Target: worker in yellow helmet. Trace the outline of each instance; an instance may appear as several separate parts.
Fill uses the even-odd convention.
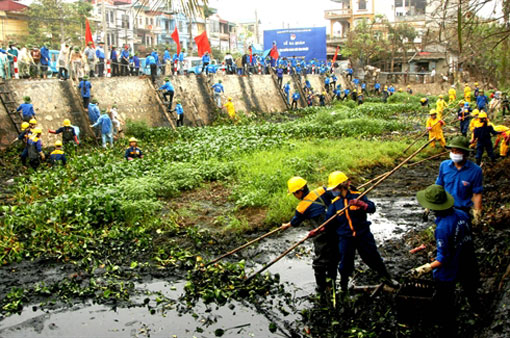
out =
[[[471,102],[471,89],[467,83],[465,83],[464,90],[464,100],[469,103]]]
[[[499,155],[502,157],[506,157],[508,154],[508,148],[510,141],[510,128],[507,127],[503,125],[499,125],[494,127],[495,131],[500,132],[497,137],[495,141],[494,148],[496,148],[500,143],[500,148]]]
[[[477,82],[475,82],[474,85],[475,89],[474,87],[474,94],[475,102],[477,98],[480,93],[479,83]]]
[[[68,118],[63,121],[63,126],[57,129],[58,130],[53,130],[49,129],[48,132],[52,134],[58,134],[62,133],[62,141],[63,145],[71,144],[71,143],[75,145],[79,145],[79,141],[74,128],[71,124],[71,122]]]
[[[45,160],[45,155],[42,150],[42,143],[41,138],[42,130],[39,128],[34,128],[32,131],[32,136],[28,140],[28,157],[30,166],[35,170],[39,167],[40,163]]]
[[[448,93],[449,98],[449,102],[447,103],[452,104],[456,99],[456,92],[455,85],[452,85],[449,90]]]
[[[444,97],[443,95],[439,95],[438,99],[436,102],[436,109],[437,115],[439,119],[442,119],[444,110],[448,105],[444,99]]]
[[[67,162],[67,160],[65,154],[62,148],[64,146],[63,145],[62,141],[58,140],[55,143],[55,150],[51,152],[49,157],[49,161],[52,166],[59,165],[65,166]]]
[[[375,212],[376,208],[375,204],[367,198],[367,196],[360,197],[361,193],[352,189],[350,180],[342,171],[336,171],[329,174],[328,185],[328,189],[335,197],[329,207],[326,216],[327,219],[334,218],[327,227],[331,227],[335,229],[338,236],[340,258],[339,269],[341,277],[340,283],[342,291],[347,291],[348,287],[348,281],[354,270],[355,253],[358,251],[363,261],[378,274],[387,285],[394,287],[398,285],[391,277],[378,251],[373,235],[370,230],[370,223],[367,219],[367,214],[371,214]]]
[[[231,97],[229,97],[228,96],[227,101],[224,105],[225,109],[226,108],[229,118],[234,121],[237,121],[237,118],[235,108]]]
[[[129,140],[129,146],[126,150],[125,152],[125,156],[126,160],[130,161],[137,158],[142,158],[144,157],[143,153],[139,147],[138,146],[138,141],[136,138],[132,137]]]
[[[333,196],[325,187],[321,187],[311,190],[308,188],[307,181],[301,177],[296,176],[289,179],[287,183],[289,194],[293,194],[299,201],[294,216],[289,223],[283,224],[281,228],[285,229],[291,226],[297,226],[306,221],[315,229],[321,225],[326,219],[325,217],[327,208],[331,203]],[[309,233],[309,237],[313,238],[314,251],[315,253],[312,266],[314,270],[315,278],[318,292],[322,292],[335,283],[337,274],[337,269],[339,258],[337,237],[333,227],[325,227],[322,232],[313,230]]]
[[[479,113],[478,117],[480,125],[479,125],[474,128],[473,135],[471,141],[472,144],[476,144],[476,153],[475,158],[477,164],[480,164],[484,151],[486,151],[488,155],[492,162],[496,161],[495,160],[495,156],[493,150],[493,146],[492,142],[491,135],[497,135],[501,132],[497,132],[491,124],[489,124],[488,118],[486,113],[482,111]]]
[[[426,123],[426,127],[429,132],[429,140],[434,138],[437,140],[430,143],[430,147],[435,148],[436,143],[434,142],[439,141],[440,146],[445,148],[446,142],[443,133],[442,126],[446,123],[440,119],[437,114],[436,110],[432,109],[429,113],[430,117],[428,119]]]
[[[26,164],[26,161],[28,157],[28,139],[31,137],[32,133],[32,129],[30,128],[30,124],[27,122],[22,122],[21,126],[20,127],[21,133],[20,131],[19,135],[10,143],[13,144],[18,141],[21,141],[23,145],[23,150],[20,155],[20,158],[23,166],[27,165]]]

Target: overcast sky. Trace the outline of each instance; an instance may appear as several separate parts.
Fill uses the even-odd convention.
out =
[[[314,27],[329,26],[329,21],[324,19],[324,10],[339,8],[339,4],[328,0],[301,1],[297,0],[256,0],[252,1],[238,0],[209,0],[209,6],[218,9],[218,14],[222,19],[229,20],[236,22],[244,22],[255,21],[255,10],[257,10],[259,19],[262,25],[262,29],[276,29],[289,26],[292,27]]]

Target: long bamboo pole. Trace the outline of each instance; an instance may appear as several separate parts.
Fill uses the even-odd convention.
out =
[[[424,136],[430,131],[428,129],[426,130],[415,138],[415,140],[402,152],[405,153],[415,144]],[[443,120],[440,120],[436,122],[431,128],[434,128],[437,124],[441,122]]]
[[[361,194],[356,200],[359,200],[379,185],[385,180],[418,154],[427,146],[432,142],[435,141],[435,137],[426,143],[417,150],[398,165],[393,169],[387,173],[373,185]],[[280,260],[297,247],[303,243],[310,237],[310,233],[302,239],[294,244],[286,250],[276,258],[267,264],[247,278],[246,281],[250,280],[260,273],[264,271],[274,264]],[[347,206],[342,209],[336,212],[336,214],[332,216],[319,226],[313,230],[318,233],[338,215],[344,212],[349,206]]]

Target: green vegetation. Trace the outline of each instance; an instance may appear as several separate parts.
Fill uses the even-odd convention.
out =
[[[59,282],[67,291],[61,295],[87,294],[104,294],[101,299],[124,299],[130,287],[118,286],[120,280],[129,280],[138,269],[148,266],[189,270],[195,265],[194,255],[205,253],[219,242],[209,231],[196,225],[183,225],[180,209],[169,209],[169,202],[184,191],[217,181],[228,191],[228,200],[232,203],[234,213],[216,217],[215,231],[238,232],[277,225],[291,216],[296,200],[286,195],[286,181],[290,176],[299,175],[306,177],[312,186],[325,183],[329,172],[340,169],[355,177],[362,169],[374,166],[389,166],[405,147],[405,143],[391,137],[391,133],[405,129],[397,114],[414,112],[419,106],[413,103],[401,103],[386,105],[372,103],[353,108],[341,103],[331,108],[314,108],[299,112],[299,118],[282,114],[279,123],[269,123],[247,117],[242,126],[222,125],[200,128],[181,128],[176,131],[165,128],[150,128],[140,123],[129,123],[128,134],[137,137],[146,155],[143,160],[126,162],[122,157],[125,144],[117,144],[114,149],[86,151],[71,157],[67,167],[42,170],[17,178],[10,203],[0,208],[0,261],[5,265],[24,260],[41,259],[69,263],[92,275],[98,269],[109,271],[103,282],[111,286],[74,284],[66,280]],[[2,299],[3,313],[19,310],[23,300],[41,295],[35,286]],[[251,208],[264,211],[265,217],[257,224],[249,224],[244,217],[237,218],[237,213]],[[379,142],[382,136],[387,142]]]

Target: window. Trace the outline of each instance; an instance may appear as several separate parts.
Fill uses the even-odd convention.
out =
[[[359,0],[358,7],[359,10],[366,10],[367,8],[367,1],[365,0]]]
[[[395,7],[402,7],[403,5],[403,0],[395,0]]]
[[[178,23],[178,29],[179,31],[183,31],[183,23],[184,22],[180,21]]]

